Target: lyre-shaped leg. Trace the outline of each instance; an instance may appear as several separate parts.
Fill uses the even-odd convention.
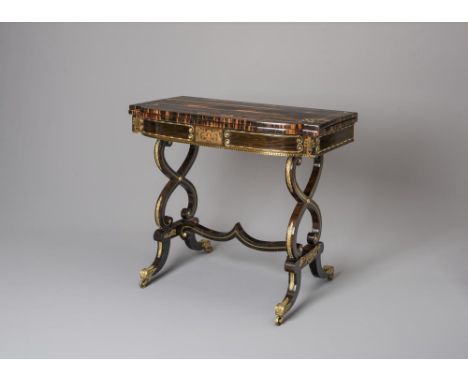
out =
[[[198,146],[190,145],[188,153],[185,159],[176,172],[170,167],[165,158],[165,148],[173,144],[169,141],[157,140],[154,149],[154,156],[156,164],[159,170],[170,179],[163,189],[157,200],[154,213],[156,225],[163,230],[169,230],[166,234],[161,236],[160,232],[155,231],[155,239],[158,244],[156,257],[151,265],[145,268],[140,271],[140,285],[142,288],[147,286],[154,277],[163,267],[168,255],[171,238],[179,234],[177,228],[173,228],[173,218],[166,215],[166,207],[170,197],[177,187],[182,186],[187,193],[188,199],[188,205],[181,210],[181,222],[195,220],[194,216],[197,208],[197,195],[195,187],[186,177],[186,175],[192,166],[198,154]],[[185,232],[180,235],[188,247],[195,250],[203,250],[209,253],[212,249],[210,242],[206,240],[197,241],[194,232]]]
[[[283,322],[285,314],[290,310],[294,303],[300,290],[301,270],[304,266],[309,265],[313,275],[322,278],[332,279],[334,270],[332,266],[326,266],[322,267],[320,259],[323,249],[323,243],[319,241],[321,233],[322,225],[320,209],[317,204],[312,198],[319,180],[323,164],[323,156],[315,156],[313,162],[313,169],[308,182],[304,190],[299,187],[296,178],[296,166],[301,164],[301,157],[289,157],[286,163],[285,174],[286,182],[288,189],[297,202],[290,219],[287,230],[286,239],[286,243],[287,259],[285,263],[285,269],[288,273],[289,279],[287,292],[282,302],[276,305],[275,312],[275,321],[278,326]],[[312,220],[312,231],[307,234],[307,245],[302,245],[297,243],[297,237],[298,227],[306,210],[310,213]]]

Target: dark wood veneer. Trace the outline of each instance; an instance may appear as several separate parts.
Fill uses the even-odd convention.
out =
[[[129,111],[134,120],[133,130],[156,138],[195,144],[255,152],[264,154],[288,156],[293,155],[313,156],[325,151],[329,151],[353,140],[354,131],[353,127],[357,120],[357,113],[343,111],[242,102],[181,96],[130,105]],[[219,134],[214,129],[220,129]]]

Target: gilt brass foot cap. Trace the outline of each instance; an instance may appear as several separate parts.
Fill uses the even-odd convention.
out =
[[[147,287],[152,276],[155,272],[156,271],[156,267],[152,265],[151,266],[144,268],[139,272],[140,280],[140,288],[144,288]]]
[[[281,316],[277,316],[279,315],[275,316],[275,324],[276,326],[280,326],[283,322],[283,317]]]
[[[323,268],[324,272],[326,273],[328,281],[329,280],[333,280],[334,276],[334,267],[329,265],[325,265]]]
[[[213,251],[213,247],[210,241],[205,239],[203,240],[201,240],[200,243],[204,252],[209,253]]]

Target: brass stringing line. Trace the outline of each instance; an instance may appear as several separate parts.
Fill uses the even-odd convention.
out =
[[[286,247],[288,259],[297,260],[302,254],[298,252],[297,239],[297,228],[301,220],[306,209],[311,213],[313,221],[313,226],[317,223],[319,232],[315,232],[319,238],[321,229],[321,215],[318,205],[311,199],[319,180],[323,164],[323,156],[315,156],[313,163],[313,168],[307,184],[304,191],[299,188],[296,177],[296,167],[301,162],[299,157],[291,157],[287,159],[285,170],[286,183],[289,190],[297,202],[290,219],[288,226],[286,237]]]
[[[201,236],[205,237],[209,239],[221,241],[227,241],[232,239],[235,237],[242,243],[252,248],[257,249],[261,249],[269,251],[283,251],[285,248],[285,244],[273,245],[267,245],[259,244],[259,242],[267,244],[271,242],[256,239],[247,234],[243,228],[240,224],[241,223],[237,223],[230,231],[226,232],[213,231],[207,228],[196,225],[188,225],[181,228],[182,232],[186,230],[192,230]],[[212,231],[214,232],[207,232]]]
[[[296,152],[274,151],[267,149],[258,149],[246,147],[235,146],[213,145],[192,141],[185,139],[181,138],[177,138],[164,135],[148,133],[143,131],[141,134],[155,139],[166,140],[173,142],[189,144],[205,147],[228,150],[240,151],[245,152],[249,152],[262,155],[284,157],[293,157],[300,156],[309,158],[313,158],[315,154],[300,153]],[[319,154],[327,152],[337,147],[341,146],[354,140],[354,138],[350,138],[343,141],[319,151]]]
[[[320,153],[323,153],[331,150],[335,148],[343,145],[349,142],[354,140],[354,137],[353,137],[338,143],[334,145],[328,147],[322,150],[320,150]]]
[[[160,140],[156,140],[154,148],[154,157],[156,165],[161,172],[169,178],[169,180],[163,189],[157,200],[155,207],[155,220],[157,225],[161,227],[166,227],[172,223],[172,218],[165,215],[165,208],[170,197],[175,190],[180,185],[185,189],[188,195],[189,203],[188,207],[182,210],[182,217],[187,218],[193,217],[197,207],[197,201],[195,186],[185,177],[193,164],[198,152],[198,147],[190,145],[189,151],[185,159],[177,171],[174,171],[167,162],[164,155],[166,146],[170,146],[169,141]]]
[[[264,149],[252,148],[248,146],[231,146],[227,147],[223,145],[208,144],[188,139],[161,134],[147,132],[141,129],[140,133],[146,136],[158,139],[174,142],[188,143],[194,145],[221,148],[231,150],[258,153],[256,154],[288,157],[295,156],[313,157],[313,154],[308,153],[305,144],[303,150],[291,152],[278,149]],[[245,131],[232,128],[224,128],[220,125],[218,129],[230,131],[236,134],[242,134],[288,138],[294,137],[303,139],[304,140],[310,136],[299,134],[277,134]],[[132,117],[154,122],[158,122],[162,124],[166,124],[182,126],[189,128],[196,128],[198,126],[206,127],[203,125],[189,124],[181,122],[167,121],[160,119],[155,119],[137,110],[131,111]],[[356,122],[355,120],[350,123],[347,121],[341,122],[342,127],[335,129],[331,126],[329,132],[317,137],[318,139],[338,133],[349,128],[353,128]],[[354,138],[351,138],[330,146],[323,150],[317,151],[320,153],[329,151],[354,140]]]
[[[350,123],[346,125],[345,125],[341,128],[334,130],[331,128],[329,129],[332,129],[328,132],[322,135],[318,136],[318,138],[320,138],[335,134],[342,131],[354,126],[356,122],[352,122],[354,123]]]
[[[301,155],[308,158],[312,156],[296,152],[274,151],[267,149],[258,149],[246,147],[235,146],[213,145],[206,144],[185,139],[181,138],[176,138],[158,134],[155,134],[144,132],[141,133],[144,135],[152,138],[164,140],[168,140],[172,142],[184,143],[199,146],[215,148],[219,149],[239,151],[245,152],[249,152],[262,155],[274,156],[283,157],[289,157]]]

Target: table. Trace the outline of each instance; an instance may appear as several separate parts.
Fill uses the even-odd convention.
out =
[[[145,288],[162,269],[168,256],[171,240],[179,236],[191,250],[212,252],[212,246],[209,240],[225,241],[236,238],[249,248],[266,251],[286,251],[284,268],[288,275],[287,294],[275,308],[275,324],[280,325],[294,304],[300,289],[302,268],[309,266],[313,276],[328,280],[333,279],[334,267],[320,264],[324,245],[320,240],[322,225],[320,208],[312,198],[322,172],[324,154],[353,141],[357,113],[351,112],[230,101],[182,96],[130,105],[129,112],[132,116],[132,131],[156,139],[154,156],[157,167],[169,179],[156,202],[154,214],[157,228],[153,237],[157,244],[156,256],[152,264],[140,271],[140,287]],[[267,241],[259,240],[246,233],[239,222],[228,232],[220,232],[201,225],[195,215],[197,208],[197,191],[187,175],[197,156],[199,146],[212,147],[286,157],[285,178],[287,188],[297,202],[286,229],[285,241]],[[180,219],[175,220],[164,212],[171,194],[180,186],[188,193],[188,205],[182,209]],[[190,145],[187,156],[177,170],[169,166],[165,158],[165,151],[174,141]],[[310,158],[312,163],[311,175],[305,188],[301,189],[296,180],[296,167],[301,164],[303,158]],[[298,243],[297,233],[299,224],[306,210],[311,214],[312,226],[304,244]],[[196,235],[203,236],[204,240],[198,240]]]

